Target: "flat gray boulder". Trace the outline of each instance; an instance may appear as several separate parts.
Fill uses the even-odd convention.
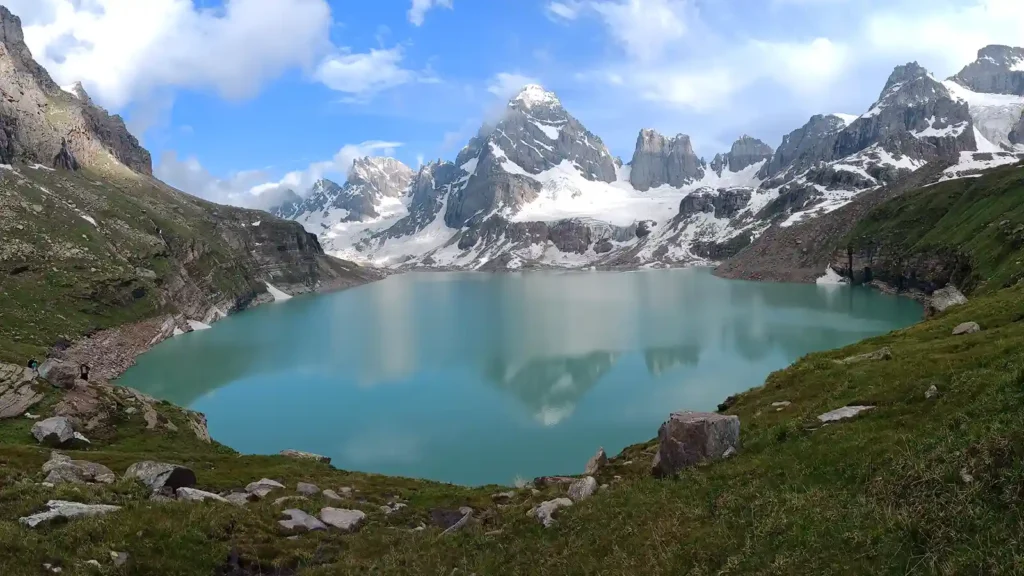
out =
[[[320,492],[320,488],[313,484],[304,482],[300,482],[297,484],[296,491],[299,493],[306,496],[312,496]]]
[[[573,506],[573,501],[568,498],[558,498],[552,500],[546,501],[535,507],[529,513],[530,516],[535,518],[544,525],[545,528],[549,528],[556,524],[555,514],[561,509]]]
[[[568,489],[568,497],[574,502],[579,502],[593,495],[598,490],[598,484],[595,478],[591,476],[586,476],[575,481]]]
[[[854,405],[852,406],[847,406],[827,412],[818,416],[818,420],[824,423],[828,423],[837,422],[853,418],[864,412],[874,409],[874,406],[864,406]]]
[[[194,486],[196,482],[195,472],[186,467],[175,464],[145,461],[132,464],[125,473],[125,478],[136,478],[153,491],[157,491],[166,487],[173,491],[179,488],[189,488]]]
[[[178,500],[183,501],[200,502],[209,500],[226,503],[230,503],[227,499],[217,494],[193,488],[185,487],[181,487],[176,490],[175,493]]]
[[[67,417],[59,416],[45,419],[37,422],[32,426],[31,431],[32,435],[39,443],[50,446],[57,447],[70,444],[75,438],[75,432],[71,422]]]
[[[41,392],[36,391],[33,380],[35,376],[30,369],[10,364],[0,364],[0,420],[19,417],[26,413],[29,408],[44,398]]]
[[[893,356],[890,347],[884,347],[880,349],[872,352],[853,356],[840,360],[834,361],[838,364],[848,365],[872,361],[884,361],[891,360]]]
[[[50,460],[43,465],[42,471],[47,474],[45,481],[53,484],[74,483],[98,483],[111,484],[116,480],[116,476],[110,469],[103,465],[82,460],[73,460],[69,457],[58,452],[52,452]]]
[[[322,490],[322,495],[326,498],[330,500],[338,501],[342,501],[344,499],[333,490],[329,489]]]
[[[964,335],[976,333],[981,331],[981,328],[979,324],[975,322],[966,322],[960,324],[953,329],[952,335],[956,336],[960,335]]]
[[[739,445],[740,422],[738,416],[703,412],[684,411],[671,414],[668,420],[660,426],[658,436],[658,450],[652,462],[652,473],[656,476],[669,476],[705,460],[722,458],[729,449]]]
[[[254,496],[244,492],[233,492],[224,497],[226,501],[233,504],[240,505],[245,505],[254,500]]]
[[[253,495],[257,498],[261,499],[266,497],[271,491],[278,489],[283,489],[286,487],[279,482],[266,478],[248,484],[245,488],[246,492]]]
[[[284,450],[279,453],[282,456],[299,459],[310,460],[329,464],[332,458],[313,453],[289,449],[288,450]]]
[[[47,502],[47,510],[30,516],[20,518],[19,522],[24,526],[34,528],[58,519],[69,519],[79,517],[95,516],[105,514],[119,510],[120,506],[91,504],[85,504],[60,500],[51,500]]]
[[[283,510],[282,515],[288,517],[278,522],[280,526],[290,531],[299,532],[303,532],[319,530],[326,530],[326,526],[323,522],[301,510],[295,509]]]
[[[366,519],[366,514],[360,510],[340,509],[327,507],[320,510],[320,519],[326,524],[345,532],[355,532],[362,526]]]

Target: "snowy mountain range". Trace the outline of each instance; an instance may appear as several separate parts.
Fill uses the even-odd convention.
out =
[[[683,265],[721,260],[735,254],[770,226],[787,226],[838,209],[862,193],[889,184],[929,164],[942,164],[939,179],[967,177],[983,169],[1024,160],[1024,49],[990,45],[978,51],[978,59],[949,80],[939,81],[915,62],[896,67],[870,110],[859,116],[846,114],[815,115],[803,126],[786,135],[777,149],[746,134],[709,163],[696,155],[688,135],[665,136],[653,130],[640,130],[631,162],[625,164],[563,107],[556,95],[536,85],[525,86],[509,103],[501,120],[482,128],[453,161],[429,162],[416,171],[391,158],[356,159],[344,185],[320,179],[304,200],[293,198],[272,212],[297,221],[319,236],[325,251],[339,257],[391,268],[517,269],[527,267],[650,267]]]

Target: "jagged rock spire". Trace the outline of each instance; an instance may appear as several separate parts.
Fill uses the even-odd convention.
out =
[[[66,138],[62,138],[60,150],[54,158],[53,163],[54,168],[73,171],[77,171],[80,167],[78,161],[68,147]]]

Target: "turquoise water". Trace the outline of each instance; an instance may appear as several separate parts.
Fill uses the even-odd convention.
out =
[[[517,274],[411,273],[339,293],[302,297],[253,309],[217,323],[213,329],[181,335],[148,351],[118,382],[207,414],[213,437],[244,453],[275,453],[288,447],[328,455],[339,468],[425,478],[462,484],[512,483],[515,478],[579,472],[599,445],[612,455],[625,446],[652,438],[669,412],[682,409],[711,410],[729,394],[760,385],[768,374],[809,352],[837,347],[914,323],[922,316],[918,303],[855,287],[742,282],[716,278],[706,268],[628,272],[534,272]]]

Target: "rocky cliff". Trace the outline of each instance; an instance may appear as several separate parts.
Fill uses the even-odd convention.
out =
[[[120,116],[111,115],[93,103],[79,83],[69,92],[61,89],[33,58],[24,41],[20,19],[0,5],[0,162],[9,163],[15,160],[50,165],[61,149],[61,141],[66,139],[68,150],[83,164],[98,172],[118,171],[122,166],[141,174],[152,175],[151,156],[129,132]]]
[[[1024,95],[1024,48],[1006,46],[1002,45],[989,45],[979,50],[977,60],[968,65],[951,79],[975,92],[982,93]]]
[[[738,172],[756,164],[763,162],[772,158],[773,150],[769,145],[753,137],[743,135],[733,144],[729,152],[724,154],[717,154],[709,166],[720,176],[726,170]]]
[[[672,187],[680,187],[700,179],[704,176],[704,163],[695,155],[689,136],[680,134],[672,138],[667,138],[653,130],[644,129],[639,134],[630,166],[630,184],[639,191],[644,191],[667,184]]]

